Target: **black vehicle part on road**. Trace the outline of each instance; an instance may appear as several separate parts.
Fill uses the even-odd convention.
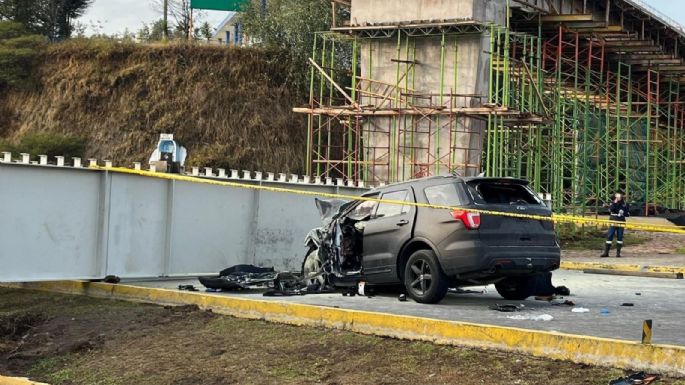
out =
[[[536,285],[538,280],[538,276],[524,276],[522,277],[513,277],[507,278],[495,284],[496,290],[504,299],[511,300],[524,300],[533,295],[536,289]]]
[[[277,273],[273,267],[269,268],[264,268],[251,265],[236,265],[220,271],[219,276],[209,276],[199,277],[200,283],[208,289],[219,290],[238,290],[258,286],[267,286],[276,279]]]
[[[433,304],[441,301],[446,295],[448,288],[448,280],[441,268],[437,260],[435,253],[431,250],[418,250],[411,255],[406,264],[404,277],[406,290],[408,295],[417,302]]]

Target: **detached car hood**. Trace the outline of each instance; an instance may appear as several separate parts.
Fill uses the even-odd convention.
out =
[[[321,217],[322,222],[325,228],[328,226],[340,211],[341,207],[345,206],[346,204],[350,203],[349,201],[334,199],[326,200],[328,199],[323,199],[315,198],[316,205]]]

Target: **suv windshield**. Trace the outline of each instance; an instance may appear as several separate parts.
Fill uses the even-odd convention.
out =
[[[526,205],[542,205],[544,204],[528,186],[515,183],[506,183],[495,181],[472,181],[467,184],[470,193],[476,202],[481,204]]]

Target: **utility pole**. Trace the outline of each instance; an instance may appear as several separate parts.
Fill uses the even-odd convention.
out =
[[[168,40],[169,39],[168,26],[168,0],[164,0],[163,3],[163,25],[164,33],[163,31],[164,40]]]

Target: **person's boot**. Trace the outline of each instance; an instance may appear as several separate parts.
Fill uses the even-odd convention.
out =
[[[605,258],[609,257],[609,252],[611,248],[611,243],[605,243],[605,246],[604,251],[600,256],[600,258]]]
[[[623,245],[621,244],[617,244],[617,251],[616,256],[617,258],[621,258],[621,250]]]

